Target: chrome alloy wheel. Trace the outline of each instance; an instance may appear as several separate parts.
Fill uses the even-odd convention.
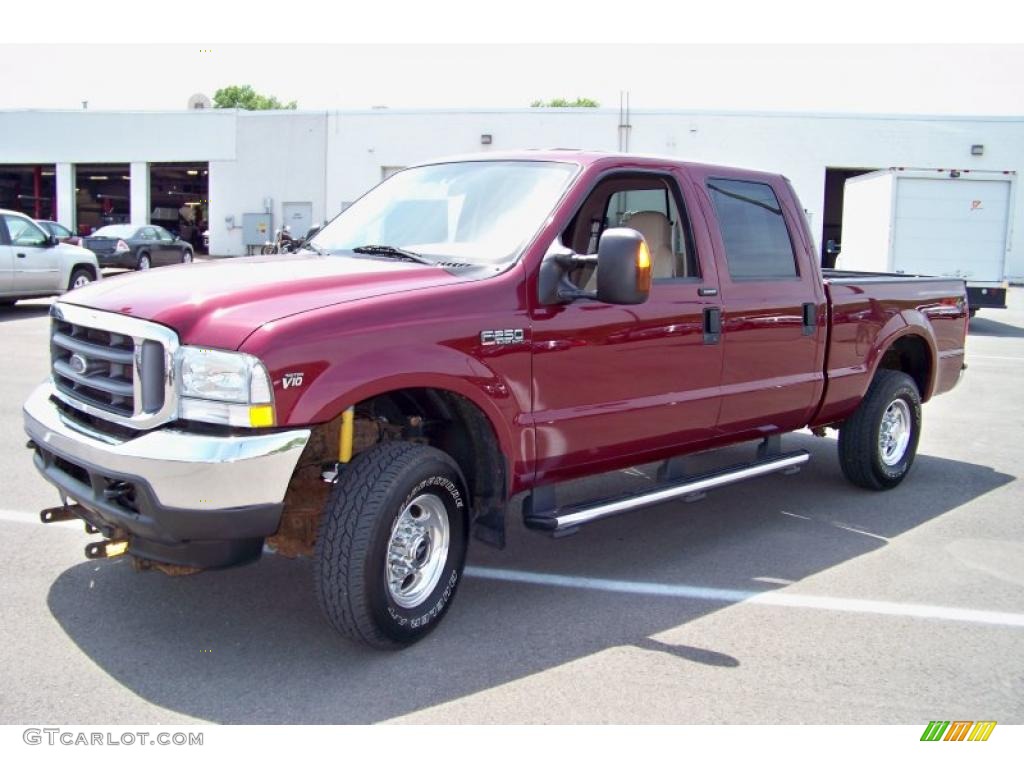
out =
[[[415,608],[424,602],[438,584],[447,559],[450,542],[450,530],[447,508],[439,497],[429,493],[418,496],[409,503],[394,522],[387,548],[386,577],[389,594],[396,604],[405,609]]]
[[[887,466],[894,466],[903,459],[911,439],[912,427],[910,408],[907,402],[900,397],[891,402],[884,412],[879,431],[879,452],[883,463]]]
[[[72,283],[72,289],[75,289],[83,287],[91,283],[92,281],[88,275],[84,274],[80,274]]]

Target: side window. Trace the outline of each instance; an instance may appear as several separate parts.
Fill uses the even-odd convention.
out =
[[[583,253],[596,253],[601,232],[610,227],[627,226],[642,233],[652,254],[654,279],[699,278],[700,272],[685,211],[681,211],[675,194],[668,180],[650,176],[613,176],[599,183],[575,219],[575,233],[570,238],[573,249]]]
[[[761,279],[794,278],[798,276],[793,248],[780,203],[771,186],[763,183],[722,179],[709,179],[707,185],[721,229],[730,275],[736,279]]]
[[[155,227],[154,229],[158,237],[161,241],[168,242],[172,242],[174,238],[168,231],[161,227]]]
[[[156,231],[151,227],[147,227],[139,230],[138,235],[141,239],[148,240],[157,240],[158,238]]]
[[[11,244],[18,246],[36,246],[40,247],[46,244],[48,237],[37,225],[25,218],[7,215],[5,219]]]

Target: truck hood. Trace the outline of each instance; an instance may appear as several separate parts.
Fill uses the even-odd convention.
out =
[[[173,266],[114,276],[62,296],[62,302],[154,321],[174,329],[183,343],[204,345],[226,349],[237,349],[252,332],[270,321],[340,303],[460,282],[468,279],[439,267],[373,258],[299,254],[250,257]]]

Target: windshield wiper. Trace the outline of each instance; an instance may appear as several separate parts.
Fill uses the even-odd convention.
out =
[[[433,265],[435,262],[420,254],[400,248],[388,245],[365,245],[350,249],[355,253],[401,259],[429,265]]]
[[[317,254],[322,256],[326,256],[331,255],[330,252],[316,245],[307,242],[301,245],[299,250],[310,250]]]

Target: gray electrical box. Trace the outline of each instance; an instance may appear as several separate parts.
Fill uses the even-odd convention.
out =
[[[261,246],[269,241],[273,241],[274,237],[272,226],[271,214],[265,213],[243,213],[243,245],[248,246]]]

